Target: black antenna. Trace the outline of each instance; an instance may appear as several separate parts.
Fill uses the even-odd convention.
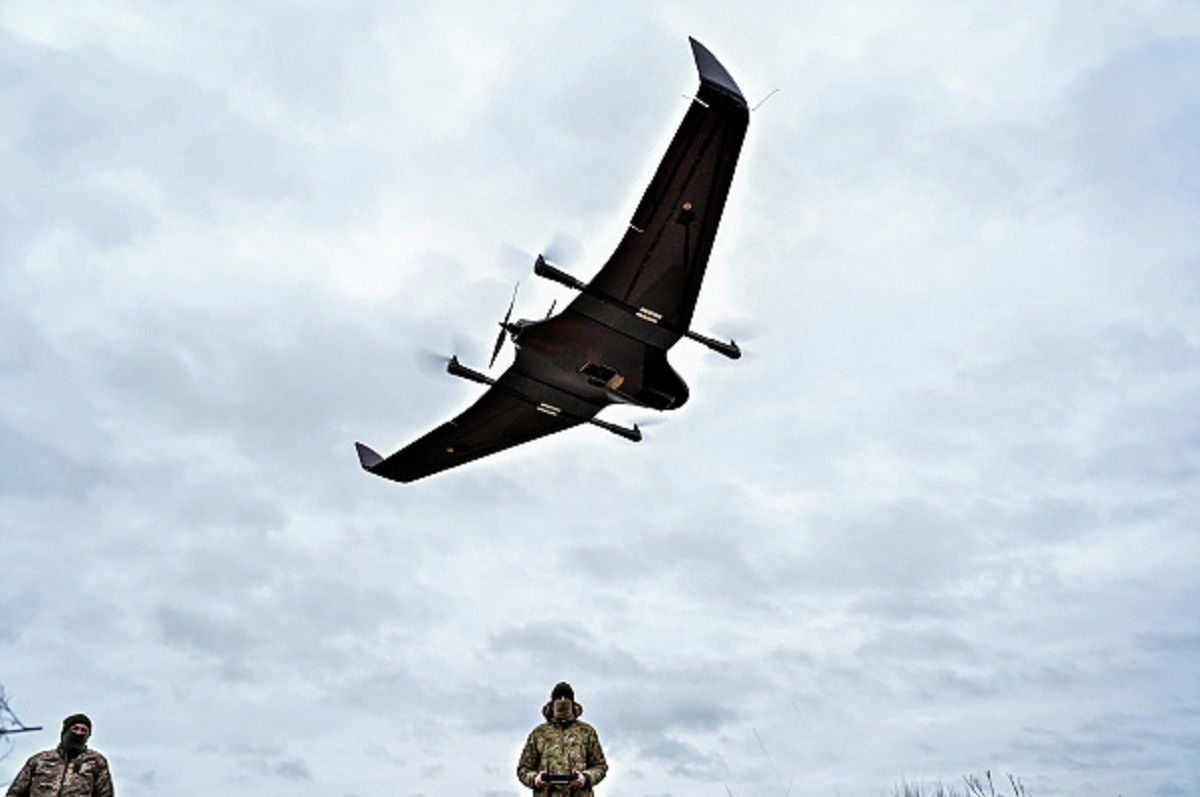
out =
[[[43,730],[43,726],[26,726],[28,727],[23,727],[8,729],[0,729],[0,736],[8,735],[27,732],[39,731]]]
[[[752,112],[757,110],[772,96],[776,93],[780,91],[780,88],[775,88],[770,92],[758,103],[751,109]]]
[[[0,737],[13,734],[44,730],[42,726],[26,726],[14,713],[9,704],[2,685],[0,685]]]

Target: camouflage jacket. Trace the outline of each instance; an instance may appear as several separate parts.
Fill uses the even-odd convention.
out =
[[[9,788],[6,797],[114,797],[114,790],[108,764],[104,756],[90,749],[83,751],[68,761],[59,748],[38,753],[29,758]]]
[[[565,795],[573,797],[593,797],[592,787],[604,778],[608,768],[597,733],[592,726],[577,719],[583,710],[579,704],[575,705],[575,720],[567,723],[549,722],[550,703],[547,703],[542,712],[548,721],[538,726],[530,733],[517,766],[517,776],[523,785],[532,790],[538,772],[581,772],[587,777],[588,785],[582,789],[572,790],[564,784],[533,792],[538,797]]]

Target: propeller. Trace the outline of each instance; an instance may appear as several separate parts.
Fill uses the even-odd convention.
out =
[[[573,236],[561,230],[556,230],[542,252],[547,261],[567,268],[574,262],[580,259],[583,249],[582,244]]]
[[[489,369],[493,366],[497,357],[503,346],[504,341],[509,329],[508,325],[515,305],[515,301],[519,285],[519,281],[514,287],[512,298],[504,319],[499,325],[501,329],[496,341],[489,364]]]
[[[714,327],[719,334],[741,341],[750,341],[760,337],[764,334],[764,326],[760,321],[747,317],[736,317],[715,323]]]
[[[575,237],[559,229],[553,233],[541,253],[546,260],[562,267],[569,268],[583,257],[583,246]],[[537,258],[537,253],[530,252],[522,247],[506,242],[499,247],[498,260],[508,269],[510,262],[514,268],[519,267],[527,269]]]
[[[451,357],[443,353],[429,349],[419,348],[414,355],[419,370],[427,376],[440,377],[444,372]]]
[[[633,424],[634,427],[640,428],[644,428],[657,426],[663,423],[665,419],[662,415],[653,415],[649,416],[643,415],[637,417]]]
[[[770,336],[770,329],[762,321],[748,317],[737,317],[715,322],[713,328],[717,334],[725,338],[742,344]],[[755,360],[761,353],[761,348],[752,346],[742,349],[741,357],[737,360],[728,360],[724,358],[712,358],[712,362],[719,367],[733,366],[740,362],[744,366],[751,361]]]
[[[467,362],[478,362],[480,353],[478,344],[465,336],[454,334],[450,339],[449,354],[442,350],[420,347],[416,348],[414,352],[414,359],[420,371],[427,376],[438,378],[444,377],[446,373],[446,367],[454,355],[464,358]]]

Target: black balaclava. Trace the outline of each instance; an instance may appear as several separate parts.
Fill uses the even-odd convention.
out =
[[[575,718],[575,706],[573,689],[567,682],[559,682],[553,689],[551,694],[550,717],[553,722],[560,723],[572,722]]]
[[[72,714],[64,719],[61,736],[61,745],[68,758],[72,758],[87,749],[87,742],[90,737],[92,723],[86,714]],[[86,734],[78,734],[71,731],[71,727],[77,724],[85,724],[89,729]]]

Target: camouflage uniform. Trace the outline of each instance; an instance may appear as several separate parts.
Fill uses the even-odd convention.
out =
[[[68,760],[61,747],[55,749],[37,753],[28,760],[8,790],[7,797],[114,797],[114,789],[107,761],[103,755],[87,748]]]
[[[539,772],[561,773],[577,771],[587,776],[587,786],[574,790],[565,784],[557,784],[533,792],[538,797],[553,795],[570,795],[574,797],[593,797],[592,787],[604,778],[608,768],[597,733],[592,726],[578,719],[584,709],[576,702],[574,706],[575,720],[563,723],[550,721],[551,703],[546,703],[541,712],[547,720],[530,733],[517,766],[517,775],[522,784],[531,789]]]

